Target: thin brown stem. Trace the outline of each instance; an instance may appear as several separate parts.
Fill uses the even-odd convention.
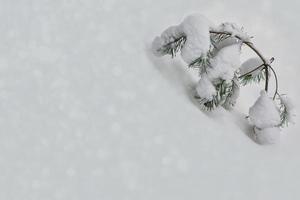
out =
[[[259,51],[253,44],[254,43],[248,42],[250,41],[245,41],[240,37],[236,35],[233,36],[241,41],[250,48],[260,57],[264,64],[267,64],[268,63],[266,59],[264,57]],[[225,32],[221,31],[223,32],[217,31],[210,31],[210,33],[218,34],[233,35],[229,32]]]
[[[266,76],[265,83],[265,91],[268,92],[268,84],[269,80],[268,67],[266,64],[264,69],[265,71],[265,78]]]
[[[272,68],[269,64],[268,66],[272,71],[274,75],[275,79],[276,89],[275,87],[275,92],[273,98],[274,101],[277,94],[278,95],[279,95],[278,90],[278,78],[276,73],[274,69],[273,70],[273,66]]]

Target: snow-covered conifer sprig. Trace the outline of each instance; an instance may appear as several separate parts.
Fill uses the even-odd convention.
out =
[[[260,82],[265,80],[266,78],[265,79],[265,74],[263,70],[260,70],[259,73],[255,74],[257,75],[249,74],[242,76],[239,77],[241,84],[244,86],[248,84],[255,83],[260,83]]]
[[[220,82],[215,85],[216,94],[214,95],[209,99],[201,97],[197,95],[195,95],[195,97],[199,102],[203,110],[207,110],[210,111],[214,109],[219,106],[224,104],[228,97],[233,95],[233,88],[234,84],[233,81],[227,82],[225,80],[221,80]]]
[[[233,37],[237,37],[241,40],[245,42],[250,42],[253,37],[248,35],[244,30],[244,27],[239,27],[237,24],[233,23],[226,22],[222,24],[213,30],[223,37],[225,37],[229,35],[225,33],[230,33],[230,36]],[[221,33],[223,34],[220,34]]]
[[[223,105],[224,108],[228,110],[230,110],[234,107],[239,96],[240,90],[240,86],[239,81],[236,73],[234,77],[232,80],[232,84],[230,90],[230,92],[229,92]]]
[[[185,18],[182,23],[176,26],[172,26],[167,29],[158,37],[157,36],[151,45],[155,55],[161,56],[169,54],[173,57],[180,51],[182,59],[186,62],[189,67],[199,69],[200,80],[195,87],[196,91],[195,97],[205,110],[212,110],[218,106],[222,106],[227,109],[231,109],[234,106],[239,95],[240,85],[245,85],[249,83],[265,81],[265,85],[264,90],[254,106],[250,107],[249,117],[253,123],[257,141],[259,143],[273,143],[280,131],[279,126],[282,126],[292,119],[292,106],[278,93],[278,79],[275,71],[271,64],[275,58],[269,60],[264,57],[251,41],[252,37],[245,33],[244,29],[232,23],[224,23],[218,26],[213,25],[210,21],[201,15],[193,15]],[[248,47],[258,56],[254,58],[248,60],[241,65],[240,60],[241,48],[242,44]],[[274,74],[275,84],[275,91],[272,99],[269,98],[267,94],[269,86],[269,79],[271,74]],[[279,106],[276,106],[274,102],[276,96],[280,97]],[[276,133],[275,136],[272,132]]]
[[[266,80],[266,74],[264,70],[264,68],[265,64],[263,63],[262,62],[260,58],[251,58],[244,62],[240,68],[240,73],[241,75],[239,77],[240,83],[244,86],[248,84],[255,83],[259,83],[262,81]],[[268,64],[271,64],[274,60],[274,58],[272,57],[269,62]],[[269,67],[268,70],[268,74],[271,75],[271,71]]]
[[[206,55],[203,55],[201,56],[189,64],[188,67],[193,68],[200,68],[208,66],[210,66],[210,56]]]
[[[211,53],[206,54],[208,55],[203,55],[201,56],[191,63],[190,63],[188,67],[191,68],[200,70],[199,71],[199,75],[201,75],[205,73],[207,73],[208,69],[208,68],[212,68],[211,63]]]
[[[284,127],[289,125],[289,123],[294,123],[293,119],[295,115],[294,112],[294,107],[291,101],[285,94],[280,94],[282,95],[277,95],[277,99],[279,102],[279,107],[281,123],[280,124],[281,127]]]
[[[176,55],[181,49],[185,43],[186,41],[186,36],[180,36],[182,37],[174,38],[173,38],[171,42],[168,43],[161,46],[160,48],[156,49],[157,53],[161,55],[171,55],[171,56],[173,59]]]
[[[231,38],[232,36],[227,34],[211,33],[211,42],[212,46],[216,48],[218,43],[219,43],[226,40],[227,39]]]
[[[225,40],[235,38],[247,46],[255,52],[261,60],[264,71],[264,75],[261,70],[261,68],[257,76],[245,76],[243,83],[245,84],[251,81],[258,81],[265,80],[265,90],[268,91],[269,79],[269,68],[273,71],[276,81],[276,90],[274,96],[278,93],[278,82],[276,74],[269,62],[256,48],[251,41],[251,37],[246,34],[243,29],[232,23],[224,23],[217,27],[204,17],[200,15],[193,15],[185,18],[181,24],[177,26],[172,26],[164,31],[160,37],[156,37],[152,46],[155,54],[160,56],[168,54],[175,56],[177,52],[181,50],[181,55],[184,61],[188,63],[189,67],[199,68],[200,74],[207,72],[208,67],[212,68],[210,71],[214,76],[210,78],[217,79],[216,75],[220,76],[220,79],[227,79],[232,76],[233,72],[227,71],[230,69],[222,69],[218,60],[213,68],[210,64],[216,59],[215,56],[219,53],[212,53],[212,47]],[[230,41],[229,44],[223,44],[213,50],[217,52],[221,51],[229,45],[232,45],[238,43]],[[212,45],[211,40],[216,43]],[[231,61],[227,59],[226,62]]]

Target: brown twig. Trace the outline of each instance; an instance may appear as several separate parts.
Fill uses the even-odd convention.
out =
[[[274,101],[277,94],[278,95],[279,95],[278,90],[278,80],[277,75],[274,69],[273,70],[273,66],[272,68],[269,64],[268,67],[272,70],[273,74],[274,74],[276,87],[275,92],[273,98]]]

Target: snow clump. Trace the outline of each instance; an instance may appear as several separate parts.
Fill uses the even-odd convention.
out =
[[[152,44],[152,49],[155,55],[162,56],[167,53],[161,50],[165,47],[164,46],[172,42],[181,37],[186,37],[185,43],[181,50],[181,56],[184,61],[189,64],[196,60],[198,58],[202,56],[206,56],[210,48],[211,43],[210,42],[210,36],[209,29],[213,26],[211,22],[205,17],[199,14],[195,14],[186,17],[181,24],[176,26],[172,26],[167,29],[159,36],[155,38]]]
[[[216,90],[214,86],[207,77],[208,76],[202,76],[202,77],[199,81],[196,87],[196,91],[199,96],[200,97],[209,101],[211,101],[216,94]]]
[[[155,56],[163,56],[167,54],[164,50],[163,52],[163,47],[168,44],[173,42],[177,39],[181,37],[186,36],[178,26],[172,26],[168,28],[160,35],[162,36],[157,36],[152,43],[152,50]]]
[[[198,58],[202,56],[204,56],[205,57],[208,52],[210,48],[210,35],[209,31],[210,27],[210,23],[207,18],[201,15],[193,15],[186,17],[182,23],[181,22],[180,28],[185,34],[187,39],[186,42],[181,51],[181,55],[183,60],[187,63],[189,64],[196,60]]]
[[[214,30],[218,32],[223,32],[230,33],[232,37],[233,36],[236,36],[240,38],[241,39],[246,42],[250,42],[251,38],[248,34],[243,31],[243,28],[239,27],[237,24],[233,23],[225,22],[227,23],[223,23]]]
[[[220,78],[224,80],[228,81],[232,80],[234,76],[234,72],[240,67],[240,65],[241,43],[237,43],[239,44],[235,44],[228,46],[227,46],[219,50],[215,57],[211,59],[211,68],[207,69],[209,79],[212,80],[218,79]]]
[[[280,135],[280,130],[279,126],[281,121],[280,117],[280,113],[273,100],[268,97],[266,92],[265,91],[261,91],[260,96],[255,103],[249,110],[249,116],[250,122],[254,125],[255,137],[256,142],[260,143],[261,144],[272,144],[278,141],[279,141]]]

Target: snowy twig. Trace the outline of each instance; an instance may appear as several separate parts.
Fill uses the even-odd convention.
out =
[[[255,71],[259,69],[263,66],[265,65],[263,64],[261,64],[261,65],[246,73],[241,75],[238,77],[239,79],[247,75],[251,74]]]
[[[259,69],[266,64],[262,64],[252,70],[246,73],[239,76],[238,78],[241,78],[247,75],[251,74],[255,71]],[[269,62],[270,63],[272,63],[274,60],[274,58],[272,57]]]
[[[240,37],[238,35],[234,35],[234,37],[235,37],[241,41],[254,51],[261,59],[265,65],[268,65],[268,61],[265,58],[253,44],[254,43],[248,42],[250,41],[245,41]],[[224,32],[216,31],[211,30],[210,33],[219,34],[223,34],[232,36],[232,33],[228,32]]]
[[[265,80],[264,90],[261,91],[260,96],[255,103],[249,110],[249,120],[254,128],[255,141],[260,144],[272,144],[278,141],[280,137],[280,128],[292,121],[293,114],[293,107],[287,98],[279,94],[278,89],[278,77],[272,65],[274,58],[266,59],[251,41],[251,38],[238,25],[231,23],[224,23],[219,26],[215,27],[204,17],[200,15],[187,16],[182,23],[177,26],[172,26],[165,30],[160,36],[155,38],[152,45],[154,51],[156,55],[161,56],[169,54],[173,57],[180,51],[182,59],[192,68],[199,68],[201,78],[198,82],[195,88],[195,97],[199,102],[203,109],[212,110],[219,106],[229,110],[233,108],[239,95],[240,85],[245,85],[253,82],[260,83],[260,81]],[[240,61],[241,47],[243,43],[252,50],[257,56],[247,60],[241,65]],[[269,78],[272,72],[274,75],[276,85],[275,92],[272,100],[268,95]],[[274,103],[276,96],[278,96],[279,102],[279,107]]]
[[[278,81],[277,76],[275,70],[271,67],[270,63],[272,63],[274,59],[273,57],[270,61],[269,63],[265,58],[255,46],[251,42],[243,40],[244,39],[237,35],[232,35],[232,33],[228,32],[221,31],[217,31],[211,30],[210,33],[216,34],[220,34],[229,35],[234,37],[238,39],[243,43],[246,45],[256,53],[262,61],[263,63],[262,65],[251,71],[252,72],[258,69],[262,66],[264,66],[265,74],[266,78],[265,83],[265,90],[267,93],[268,89],[269,76],[268,67],[272,70],[272,71],[275,77],[276,84],[276,88],[275,93],[273,97],[273,101],[278,93]]]

